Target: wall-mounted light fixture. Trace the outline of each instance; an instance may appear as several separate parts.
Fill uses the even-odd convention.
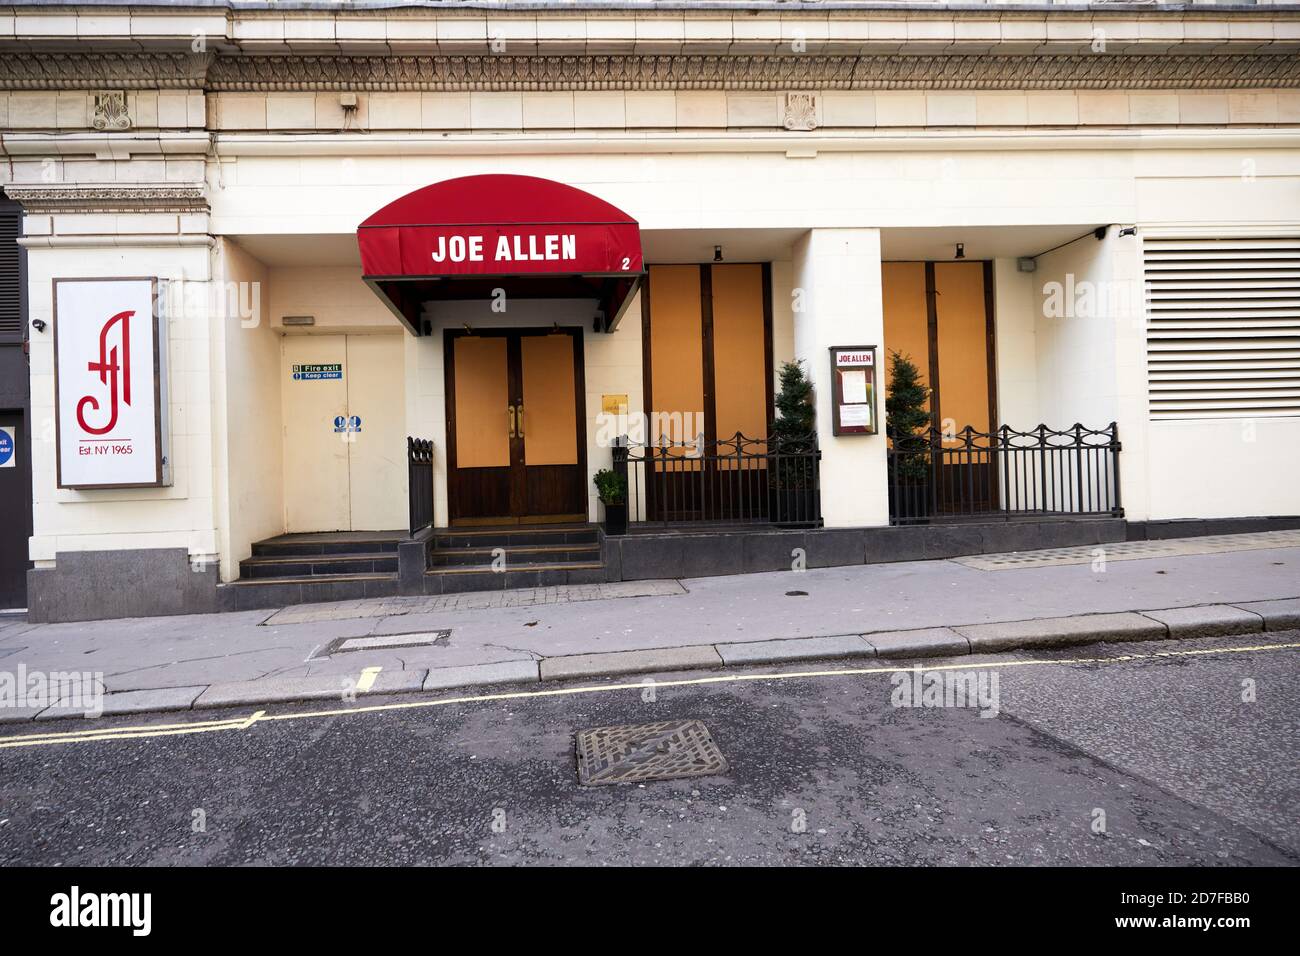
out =
[[[1036,271],[1036,259],[1032,257],[1022,257],[1017,259],[1017,270],[1023,273],[1031,273]]]
[[[955,249],[955,258],[959,260],[965,259],[964,243],[957,243]]]
[[[282,325],[287,327],[294,326],[314,326],[315,320],[314,315],[287,315],[282,317]]]
[[[1136,226],[1128,226],[1120,229],[1117,234],[1118,237],[1124,237],[1135,236],[1137,232]]]
[[[723,257],[721,245],[715,245],[713,260],[715,262],[723,262]]]

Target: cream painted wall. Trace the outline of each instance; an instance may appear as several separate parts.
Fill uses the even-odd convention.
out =
[[[1038,309],[1034,293],[1036,273],[1019,273],[1015,259],[1002,258],[994,260],[995,346],[999,423],[1020,430],[1027,430],[1039,424],[1037,346],[1036,342]]]
[[[772,327],[774,395],[779,391],[780,371],[782,363],[793,360],[795,353],[794,302],[793,295],[794,263],[787,258],[771,262]]]
[[[29,554],[38,567],[52,567],[57,551],[159,548],[185,548],[192,557],[206,559],[219,553],[214,458],[212,352],[209,306],[211,266],[208,241],[144,240],[134,245],[118,244],[117,233],[132,231],[132,216],[88,215],[75,217],[81,232],[68,243],[51,246],[27,241],[29,319],[47,322],[46,331],[31,334],[31,368],[33,488],[33,531]],[[52,280],[61,277],[112,277],[156,276],[176,281],[168,300],[174,304],[169,323],[171,454],[173,485],[164,488],[78,491],[56,489]]]
[[[883,320],[879,229],[813,229],[797,241],[794,248],[793,275],[795,289],[802,292],[800,310],[794,313],[795,355],[802,360],[814,387],[818,438],[821,450],[821,499],[824,522],[827,527],[871,526],[888,524],[888,501],[882,379],[877,370],[877,405],[878,435],[832,436],[832,395],[829,349],[834,346],[857,346],[883,343]]]
[[[1149,463],[1147,476],[1151,519],[1198,517],[1230,517],[1300,514],[1300,418],[1260,418],[1151,422],[1148,431]]]
[[[280,380],[280,337],[269,323],[267,268],[232,241],[220,239],[214,250],[214,283],[224,286],[226,310],[213,316],[213,383],[217,396],[214,421],[221,581],[229,581],[239,576],[238,561],[250,555],[252,542],[284,532],[284,514]]]
[[[402,325],[363,281],[359,267],[333,266],[279,266],[271,269],[269,310],[273,327],[283,329],[283,316],[315,316],[315,325],[304,331],[367,331],[404,329]],[[294,334],[305,330],[301,327],[293,327]]]
[[[1132,221],[1135,153],[1126,149],[906,152],[821,152],[814,158],[787,158],[784,153],[746,152],[743,138],[728,152],[681,151],[660,153],[615,152],[603,155],[546,153],[547,143],[540,135],[528,153],[495,154],[489,142],[474,154],[308,155],[265,156],[233,155],[222,162],[222,188],[211,195],[215,230],[224,233],[351,235],[359,222],[387,203],[420,186],[458,176],[489,173],[519,173],[557,180],[594,193],[634,216],[644,229],[851,228],[870,222],[881,227]],[[1261,169],[1271,168],[1271,155],[1259,160]]]

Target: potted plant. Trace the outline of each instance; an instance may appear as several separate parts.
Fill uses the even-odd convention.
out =
[[[930,390],[921,380],[919,370],[909,356],[896,351],[890,351],[891,364],[886,399],[886,433],[891,444],[889,473],[890,515],[896,522],[901,519],[926,520],[930,511],[931,450],[928,431],[931,425]]]
[[[780,388],[774,402],[778,415],[769,429],[769,450],[773,456],[769,476],[769,517],[774,523],[813,526],[820,523],[819,491],[816,476],[817,447],[812,386],[800,361],[782,363],[780,371]]]
[[[628,522],[627,487],[627,476],[606,468],[598,471],[593,478],[600,499],[604,506],[605,516],[605,531],[607,535],[626,535]]]

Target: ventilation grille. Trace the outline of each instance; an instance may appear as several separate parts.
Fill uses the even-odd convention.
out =
[[[1151,418],[1162,419],[1275,417],[1300,415],[1300,238],[1180,239],[1144,238],[1144,261],[1148,315],[1147,342]]]
[[[17,204],[0,203],[0,341],[21,340],[23,333],[23,323],[21,311],[21,292],[20,249],[17,242],[20,232],[21,211]]]

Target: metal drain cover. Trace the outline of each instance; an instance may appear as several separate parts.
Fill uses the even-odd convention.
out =
[[[584,785],[631,783],[720,774],[728,771],[728,764],[703,723],[699,719],[593,728],[577,732],[576,741],[579,782]]]

